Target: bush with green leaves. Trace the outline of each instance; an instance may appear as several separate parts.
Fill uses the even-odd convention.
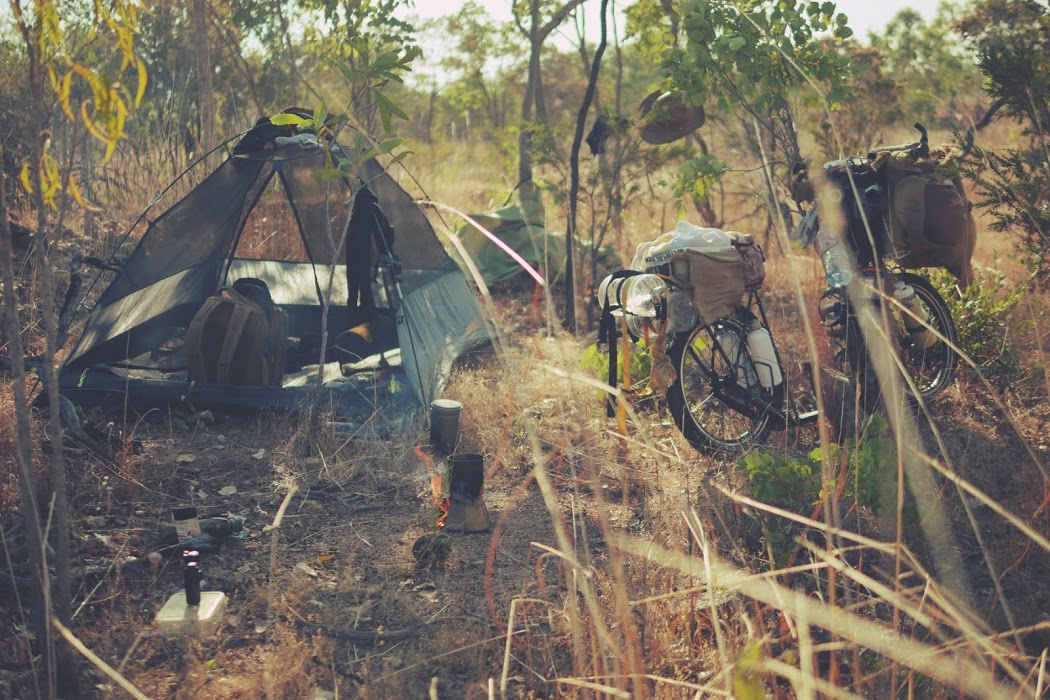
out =
[[[896,450],[885,421],[880,415],[874,414],[868,421],[860,437],[849,439],[843,444],[830,443],[826,449],[817,447],[802,458],[759,451],[752,452],[742,458],[739,464],[751,483],[754,498],[800,511],[813,507],[821,497],[821,465],[825,460],[830,463],[837,476],[842,460],[846,459],[846,482],[841,493],[864,508],[875,511],[883,504],[882,485],[896,461]],[[838,491],[838,483],[827,484],[828,489]]]
[[[825,448],[817,447],[802,457],[756,450],[742,457],[737,463],[751,483],[753,495],[757,500],[808,516],[824,495],[836,494],[872,513],[878,513],[891,499],[897,460],[896,447],[885,418],[876,413],[867,420],[859,436],[841,444],[831,443]],[[758,517],[758,524],[761,529],[765,550],[773,567],[783,566],[798,547],[795,543],[802,531],[801,525],[779,518]],[[821,479],[822,465],[825,461],[830,465],[833,476],[824,484]],[[846,482],[840,486],[837,482],[844,463]]]
[[[976,146],[965,170],[979,185],[977,206],[986,209],[992,216],[991,230],[1010,234],[1017,239],[1031,269],[1044,279],[1050,277],[1050,167],[1050,11],[1045,3],[1032,0],[977,0],[970,13],[957,24],[976,56],[985,79],[985,91],[995,100],[983,122],[997,114],[1011,118],[1020,124],[1020,132],[1014,146],[996,151]]]
[[[964,170],[966,176],[976,181],[979,187],[976,206],[989,212],[991,219],[989,227],[992,231],[1009,235],[1017,241],[1024,263],[1043,280],[1050,279],[1050,207],[1046,204],[1050,195],[1050,166],[1047,161],[1050,150],[1050,137],[1038,137],[1028,134],[1031,138],[1026,146],[995,151],[976,147]]]
[[[628,366],[632,382],[636,382],[649,376],[652,365],[652,360],[649,349],[644,340],[640,340],[636,343],[629,343],[630,348]],[[581,365],[586,369],[593,371],[601,381],[607,381],[609,369],[609,353],[600,349],[595,344],[586,348],[581,355]],[[624,355],[622,351],[622,345],[618,345],[617,370],[619,377],[623,377]],[[621,343],[618,336],[613,342]],[[598,393],[602,396],[606,395],[602,392]]]
[[[781,505],[794,510],[813,506],[819,498],[821,487],[820,476],[823,451],[819,446],[803,458],[755,450],[746,455],[737,463],[747,476],[751,484],[753,496],[757,499],[768,503]],[[837,452],[838,446],[833,443],[829,446]]]
[[[953,279],[945,270],[931,271],[930,279],[948,305],[957,330],[959,349],[973,360],[979,371],[987,376],[1003,380],[1017,377],[1021,372],[1020,351],[1014,340],[1015,334],[1011,314],[1025,295],[1026,285],[1011,284],[1002,273],[975,271],[975,281],[965,290],[958,290]]]

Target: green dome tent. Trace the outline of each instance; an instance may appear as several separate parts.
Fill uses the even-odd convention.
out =
[[[362,163],[354,178],[327,181],[313,176],[350,153],[329,135],[325,139],[262,119],[251,130],[223,145],[225,160],[170,207],[161,211],[155,199],[124,238],[141,231],[139,244],[122,261],[114,250],[94,288],[106,285],[86,318],[81,336],[60,370],[61,391],[72,400],[84,402],[114,396],[152,405],[188,398],[196,408],[252,407],[298,408],[314,400],[318,372],[324,374],[324,400],[342,420],[369,421],[377,414],[404,417],[439,396],[453,361],[465,350],[488,339],[486,324],[466,279],[444,249],[421,208],[375,159]],[[184,344],[187,325],[208,297],[243,277],[262,281],[288,318],[288,354],[281,386],[203,385],[189,382]],[[330,345],[322,366],[319,342],[324,295],[332,294],[327,323],[331,340],[349,329],[367,327],[350,361]],[[203,159],[168,188],[187,187],[190,174],[205,167]]]

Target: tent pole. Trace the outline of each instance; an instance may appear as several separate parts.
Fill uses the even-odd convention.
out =
[[[373,212],[374,227],[372,232],[385,252],[385,256],[388,262],[387,266],[393,278],[399,309],[403,309],[405,297],[401,288],[398,271],[394,268],[396,259],[388,243],[382,233],[382,226]],[[423,401],[424,407],[433,397],[427,397],[427,389],[424,385],[419,369],[418,360],[415,348],[412,328],[407,313],[404,317],[410,347],[409,350],[412,356],[412,362],[420,389],[423,394]]]

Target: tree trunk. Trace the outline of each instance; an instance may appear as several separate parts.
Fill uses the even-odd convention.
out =
[[[575,329],[576,323],[573,247],[576,230],[577,202],[579,190],[579,154],[588,114],[596,92],[596,85],[606,44],[607,25],[606,18],[609,0],[602,0],[601,9],[601,37],[594,56],[587,86],[577,118],[576,127],[570,154],[570,180],[569,211],[566,234],[566,254],[565,277],[566,282],[565,321],[566,326]]]
[[[534,69],[532,58],[530,54],[528,77],[522,103],[521,120],[521,126],[519,134],[519,155],[518,184],[532,181],[532,167],[530,121],[532,120],[533,98],[534,98],[536,78],[533,73]],[[538,61],[534,70],[539,71]]]
[[[424,124],[424,143],[429,144],[433,143],[432,133],[437,97],[438,93],[436,87],[431,89],[429,97],[427,115]]]
[[[0,278],[2,278],[4,315],[11,368],[16,426],[16,456],[19,467],[19,487],[32,585],[31,626],[45,669],[54,670],[54,650],[51,640],[48,604],[49,575],[46,566],[37,500],[37,490],[32,449],[31,418],[25,384],[25,365],[14,273],[11,230],[9,224],[4,183],[5,178],[0,177]]]
[[[200,130],[199,143],[202,154],[210,151],[216,144],[216,125],[210,47],[208,36],[209,25],[207,0],[193,0],[193,18],[195,38]]]
[[[45,240],[48,229],[48,210],[45,203],[43,170],[45,146],[50,136],[50,124],[45,119],[31,143],[30,178],[34,185],[33,204],[37,211],[37,234],[41,239],[35,248],[36,272],[43,298],[41,313],[46,336],[44,381],[49,407],[49,435],[52,449],[51,474],[54,507],[56,588],[53,596],[49,595],[49,576],[43,550],[39,552],[41,571],[37,571],[36,553],[30,553],[33,578],[40,578],[41,611],[33,613],[34,624],[44,623],[37,639],[43,653],[49,681],[48,691],[51,698],[57,692],[64,698],[79,698],[77,674],[67,646],[56,647],[50,622],[51,602],[62,623],[68,623],[71,617],[70,529],[61,415],[55,359],[57,338],[54,282],[49,265],[49,247]],[[34,482],[27,398],[24,386],[25,367],[17,310],[17,298],[13,296],[13,267],[10,278],[12,296],[8,300],[5,286],[6,319],[16,325],[9,329],[10,342],[18,344],[18,368],[14,368],[16,409],[19,439],[19,456],[24,515],[27,521],[27,535],[31,547],[34,539],[40,544],[40,517],[35,500],[35,488],[26,491]],[[20,20],[18,25],[28,52],[28,83],[33,114],[48,114],[44,97],[44,64],[42,31],[39,22],[33,28]],[[4,266],[11,264],[10,235],[6,209],[3,205]],[[18,418],[23,412],[25,420],[24,427]],[[0,187],[0,200],[5,195]]]
[[[530,23],[526,33],[529,41],[530,51],[526,88],[522,104],[521,119],[522,123],[519,138],[519,183],[532,180],[533,172],[532,159],[530,151],[531,143],[530,123],[535,109],[535,121],[541,124],[546,123],[547,116],[542,86],[541,53],[543,43],[552,31],[559,26],[574,9],[582,4],[583,0],[569,0],[554,13],[550,21],[540,26],[540,0],[529,0]]]

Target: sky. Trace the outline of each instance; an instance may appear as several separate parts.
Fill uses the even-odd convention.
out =
[[[940,0],[839,0],[836,4],[839,12],[845,13],[849,19],[849,25],[860,39],[866,39],[870,31],[881,32],[889,20],[902,9],[911,8],[919,12],[928,20],[933,18]],[[453,0],[415,0],[415,9],[411,11],[421,17],[430,18],[453,14],[464,4]],[[494,19],[505,21],[510,17],[511,0],[475,0],[485,8]],[[598,27],[597,15],[600,5],[599,0],[585,0],[585,4],[593,18],[588,21],[588,25],[597,35]],[[629,5],[629,1],[620,0],[619,5]]]
[[[910,8],[918,12],[928,21],[933,19],[941,0],[836,0],[837,11],[846,14],[857,39],[866,44],[870,31],[881,33],[889,21],[902,9]],[[423,19],[431,19],[456,14],[465,4],[465,0],[414,0],[414,7],[410,8],[406,4],[396,13],[404,18],[413,17]],[[424,38],[422,44],[426,60],[413,66],[413,73],[408,79],[409,83],[437,79],[440,83],[443,70],[439,67],[443,49],[439,38],[436,43],[431,39]],[[600,36],[599,12],[601,4],[600,0],[584,0],[586,30],[588,37],[597,42]],[[500,22],[510,21],[511,0],[475,0],[494,19]],[[550,42],[563,51],[574,51],[576,47],[576,35],[572,25],[567,23],[560,31],[552,35]],[[629,6],[634,0],[612,0],[611,4],[615,7]],[[622,36],[624,24],[622,18],[617,21],[617,27]]]

